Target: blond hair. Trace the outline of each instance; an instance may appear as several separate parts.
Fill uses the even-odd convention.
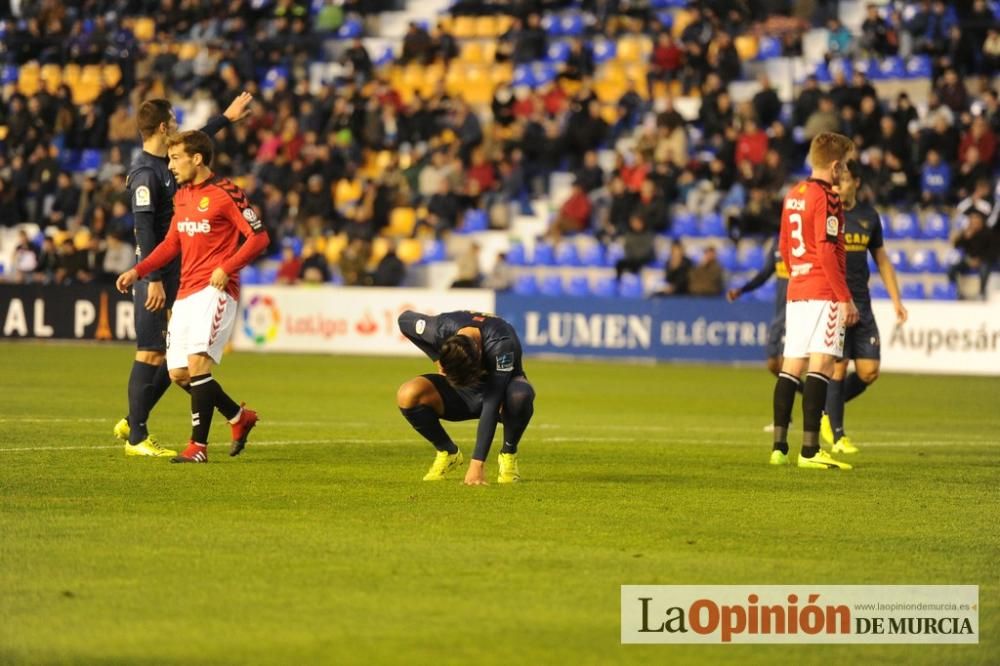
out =
[[[849,137],[838,133],[828,132],[822,132],[813,138],[809,148],[808,162],[812,168],[816,170],[829,168],[836,161],[844,162],[855,150],[855,145]]]

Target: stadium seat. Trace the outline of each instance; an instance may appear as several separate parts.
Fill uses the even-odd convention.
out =
[[[420,240],[407,238],[403,240],[398,244],[397,251],[397,255],[406,265],[411,265],[420,263],[423,257],[423,245]]]
[[[916,215],[911,212],[901,212],[892,216],[888,225],[891,229],[891,233],[886,235],[892,238],[911,239],[919,238],[921,234]],[[883,232],[887,230],[884,224]]]
[[[723,237],[727,235],[725,224],[720,214],[716,213],[709,213],[701,218],[699,227],[700,235],[707,237]]]
[[[923,222],[922,235],[924,239],[939,240],[948,240],[950,233],[950,226],[948,218],[943,214],[935,212],[925,217]]]
[[[392,210],[390,214],[389,226],[387,230],[390,235],[404,237],[412,236],[416,221],[416,214],[414,209],[410,207],[397,207]]]
[[[0,85],[16,84],[18,80],[18,67],[11,65],[3,65],[0,69]]]
[[[430,263],[440,262],[447,260],[444,244],[438,240],[431,240],[426,242],[423,255],[423,262]]]
[[[258,269],[254,265],[249,265],[240,271],[240,283],[245,286],[259,284],[260,280],[260,274]]]
[[[147,17],[139,17],[133,22],[132,29],[133,34],[138,41],[143,42],[149,42],[155,37],[156,29],[156,25],[154,19]]]
[[[870,290],[871,297],[874,299],[878,299],[880,300],[889,298],[888,292],[885,286],[880,282],[876,282],[871,285]]]
[[[507,263],[512,266],[523,266],[528,264],[525,246],[519,242],[511,245],[506,254]]]
[[[658,11],[656,14],[656,20],[663,29],[668,31],[672,28],[674,17],[672,13],[668,11]]]
[[[640,277],[632,273],[623,274],[618,286],[618,295],[625,298],[642,298],[644,294],[642,281]]]
[[[614,267],[618,261],[624,258],[624,248],[619,244],[615,244],[608,247],[605,253],[605,266],[610,267]]]
[[[698,219],[693,213],[681,212],[674,217],[671,227],[671,235],[675,238],[687,238],[699,236]]]
[[[718,255],[720,264],[725,271],[732,272],[737,272],[744,269],[738,257],[737,250],[734,246],[727,244],[719,249]]]
[[[381,68],[392,63],[395,59],[395,55],[393,47],[390,45],[384,45],[374,54],[373,65],[377,68]]]
[[[750,294],[751,298],[756,301],[770,303],[776,299],[777,295],[777,284],[775,280],[770,280]]]
[[[594,297],[609,298],[617,295],[617,284],[613,277],[603,277],[597,279],[593,285],[591,292]]]
[[[570,242],[563,242],[558,247],[556,251],[556,264],[560,266],[572,267],[581,266],[581,261],[577,249],[574,243]]]
[[[914,251],[911,258],[911,270],[916,273],[941,273],[943,270],[941,266],[936,251],[925,249]]]
[[[457,229],[458,233],[473,233],[486,231],[489,225],[487,213],[485,211],[476,209],[467,210],[461,223]]]
[[[353,19],[347,19],[342,26],[338,29],[336,34],[339,39],[351,39],[360,38],[363,34],[363,27],[360,21],[352,18]]]
[[[290,236],[282,239],[282,247],[292,249],[294,256],[301,257],[303,252],[303,239],[298,236]]]
[[[481,39],[488,40],[493,40],[503,32],[496,16],[489,15],[477,17],[475,21],[475,36]]]
[[[288,80],[289,74],[288,69],[284,67],[273,67],[268,69],[261,82],[261,86],[262,90],[267,91],[273,90],[276,86],[279,79]]]
[[[535,245],[532,260],[532,264],[538,266],[552,266],[556,264],[553,246],[547,243],[539,243]]]
[[[617,49],[615,42],[607,39],[596,39],[592,45],[592,51],[595,65],[600,65],[616,57]]]
[[[742,259],[742,265],[747,270],[760,271],[766,262],[766,254],[763,247],[755,244],[747,248],[744,252]]]
[[[278,269],[275,265],[270,267],[260,268],[258,273],[259,277],[259,284],[266,285],[270,285],[275,283],[277,278]]]
[[[910,272],[910,265],[906,253],[899,249],[890,251],[889,254],[890,260],[896,271],[903,273]]]
[[[958,300],[958,292],[957,285],[947,282],[933,285],[930,297],[936,300]]]
[[[598,243],[594,243],[586,247],[580,254],[580,265],[587,267],[600,267],[604,265],[604,246]]]
[[[559,297],[564,295],[564,292],[561,278],[557,275],[551,275],[543,278],[539,287],[539,291],[541,295],[552,297]]]
[[[86,149],[82,151],[79,162],[76,166],[76,171],[81,172],[96,171],[100,169],[102,162],[102,152],[98,149]]]
[[[581,14],[574,13],[572,14],[563,16],[560,22],[561,35],[574,37],[582,35],[585,28]]]
[[[570,49],[568,43],[557,41],[549,45],[546,56],[546,60],[551,63],[561,63],[566,62],[570,53]]]
[[[930,57],[925,55],[916,55],[911,57],[907,60],[905,68],[907,79],[914,79],[931,78],[932,72],[932,66]]]
[[[586,297],[590,295],[590,287],[586,276],[575,276],[570,279],[566,289],[566,293],[568,296],[579,297]]]
[[[756,36],[749,34],[737,36],[734,41],[734,45],[741,61],[748,62],[757,58],[760,52],[760,47]]]
[[[540,27],[546,32],[549,37],[557,37],[562,36],[562,26],[559,17],[550,14],[546,14],[540,21]]]
[[[543,86],[553,82],[556,78],[556,70],[552,64],[540,62],[532,64],[532,75],[535,86]]]
[[[617,48],[617,59],[623,63],[636,62],[642,58],[642,45],[639,39],[635,37],[624,37],[618,41]]]
[[[536,85],[531,66],[521,65],[514,68],[513,85],[516,87],[527,87],[532,88]]]
[[[907,78],[907,72],[906,65],[902,58],[893,56],[880,60],[877,67],[870,78],[873,80],[895,80]]]
[[[774,37],[764,35],[761,39],[758,46],[757,59],[761,61],[782,57],[782,45],[780,40]]]
[[[901,289],[901,295],[904,300],[924,300],[926,297],[926,292],[924,284],[921,282],[905,283]]]

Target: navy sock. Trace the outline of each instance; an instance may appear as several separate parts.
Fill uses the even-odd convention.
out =
[[[399,408],[402,414],[415,430],[432,444],[438,451],[446,451],[452,455],[459,450],[442,426],[439,418],[431,407],[424,405],[419,405],[412,408]]]
[[[843,393],[845,402],[850,401],[862,393],[868,388],[868,384],[861,380],[859,376],[855,373],[851,373],[846,379],[844,383],[844,391]]]
[[[143,441],[148,437],[147,422],[151,407],[150,402],[150,387],[160,366],[150,364],[135,360],[130,373],[128,385],[128,393],[129,413],[127,418],[130,428],[129,443],[134,445]]]
[[[533,404],[535,393],[531,385],[525,381],[511,381],[508,386],[503,407],[503,440],[502,453],[513,454],[517,453],[517,447],[533,415]]]
[[[844,380],[831,380],[828,386],[825,406],[825,410],[833,430],[835,442],[843,436],[844,432],[844,407],[845,403],[844,396]]]
[[[819,451],[818,438],[823,407],[826,401],[827,388],[830,380],[825,375],[815,372],[809,372],[806,378],[803,394],[803,432],[802,457],[811,458]]]
[[[787,434],[788,426],[790,422],[796,394],[801,383],[799,379],[787,373],[781,372],[778,376],[773,395],[773,423],[774,427],[773,442],[773,450],[778,450],[786,454],[788,453]]]
[[[158,367],[152,382],[150,382],[148,409],[150,413],[172,383],[169,375],[169,371],[165,362]]]

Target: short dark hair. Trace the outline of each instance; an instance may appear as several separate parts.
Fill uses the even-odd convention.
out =
[[[203,163],[206,167],[211,166],[214,154],[212,142],[208,135],[200,131],[194,130],[179,133],[169,139],[167,145],[168,149],[177,145],[182,145],[187,154],[193,156],[197,154],[201,154],[203,159]]]
[[[858,160],[851,160],[847,162],[847,169],[853,179],[858,180],[862,179],[863,172],[861,164]]]
[[[162,123],[169,123],[171,116],[172,105],[167,99],[157,99],[145,100],[139,107],[136,120],[137,126],[143,139],[147,139],[154,135]]]
[[[456,334],[447,339],[441,346],[439,361],[449,383],[456,387],[471,387],[479,382],[483,374],[483,370],[481,366],[481,352],[478,342],[469,336]]]

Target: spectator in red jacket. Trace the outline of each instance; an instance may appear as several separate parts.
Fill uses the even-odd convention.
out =
[[[759,128],[754,119],[748,119],[744,124],[744,128],[736,142],[736,163],[745,160],[756,166],[764,161],[768,148],[768,138],[766,132]]]
[[[560,208],[556,217],[549,230],[548,236],[553,242],[558,240],[565,234],[575,233],[587,230],[590,225],[592,210],[592,204],[585,190],[579,182],[574,182],[571,195]]]
[[[959,150],[959,156],[964,156],[970,146],[974,146],[978,149],[980,162],[991,168],[996,157],[996,147],[997,141],[996,137],[983,116],[976,116],[970,127],[961,138]]]
[[[683,63],[683,52],[673,40],[669,32],[663,31],[657,37],[657,41],[650,58],[650,70],[648,76],[649,89],[652,93],[654,81],[662,81],[666,83],[674,81],[678,76]]]

